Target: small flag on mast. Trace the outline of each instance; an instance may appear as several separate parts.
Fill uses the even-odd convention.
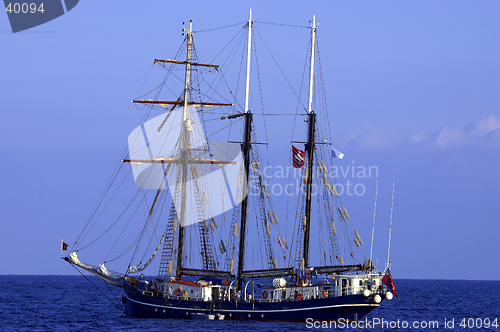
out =
[[[294,146],[292,144],[292,155],[293,167],[296,168],[302,168],[304,164],[305,158],[305,152],[300,150]]]
[[[393,294],[397,297],[397,292],[396,287],[393,280],[392,275],[389,269],[390,268],[388,268],[383,278],[382,277],[382,282],[391,290]]]
[[[345,155],[341,152],[332,147],[332,158],[337,158],[342,159],[344,156]]]
[[[62,250],[64,251],[68,250],[69,245],[64,242],[62,242]]]

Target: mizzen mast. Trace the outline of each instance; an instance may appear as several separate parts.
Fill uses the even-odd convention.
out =
[[[310,70],[309,98],[308,107],[308,128],[307,141],[305,145],[305,149],[308,156],[307,169],[308,171],[306,181],[307,181],[306,188],[305,224],[303,248],[302,270],[303,269],[307,268],[309,264],[309,252],[310,236],[311,216],[312,194],[313,168],[314,168],[315,132],[315,127],[316,115],[312,108],[313,97],[314,75],[315,41],[316,29],[315,16],[313,16],[313,22],[311,27],[312,39],[311,59]]]

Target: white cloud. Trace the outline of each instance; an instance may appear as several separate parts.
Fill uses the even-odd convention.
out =
[[[373,150],[374,149],[384,149],[392,147],[396,141],[397,134],[393,131],[391,131],[380,128],[368,126],[369,127],[358,128],[352,131],[347,134],[347,143],[357,143],[361,148]]]
[[[436,146],[442,149],[446,149],[454,147],[472,144],[477,144],[489,147],[500,147],[500,118],[496,115],[489,115],[469,125],[462,127],[446,127],[432,134],[427,135],[421,132],[413,135],[408,138],[408,142],[415,144],[425,141],[429,141]]]
[[[471,145],[478,145],[486,147],[500,147],[500,117],[496,115],[489,115],[469,125],[461,127],[446,127],[436,132],[427,134],[423,132],[418,132],[409,136],[405,136],[395,130],[389,130],[377,127],[369,126],[354,129],[347,134],[339,146],[353,145],[366,150],[381,150],[391,148],[401,144],[424,144],[437,147],[441,149],[451,149],[449,148]]]
[[[499,117],[495,115],[491,115],[487,117],[475,122],[475,124],[476,130],[472,132],[480,136],[483,136],[497,129],[500,129],[500,117]]]
[[[409,137],[409,143],[417,143],[429,138],[428,136],[422,133],[418,133]]]
[[[459,146],[464,144],[465,140],[464,136],[465,136],[464,130],[461,128],[449,128],[447,127],[439,132],[435,142],[437,146],[443,148],[447,148],[451,146]]]

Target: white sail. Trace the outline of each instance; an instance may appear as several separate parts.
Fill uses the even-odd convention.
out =
[[[166,113],[158,116],[144,123],[133,130],[128,137],[129,155],[132,160],[139,160],[156,158],[161,157],[171,157],[177,154],[179,147],[178,140],[181,132],[182,116],[182,107],[171,111],[168,121],[162,127],[160,131],[158,130],[168,114]],[[132,163],[132,169],[135,181],[138,186],[147,189],[153,189],[166,188],[163,175],[164,169],[164,164],[158,163]]]
[[[229,210],[242,201],[246,194],[237,195],[239,174],[244,172],[243,167],[243,158],[239,144],[223,142],[207,142],[196,108],[188,105],[186,127],[190,135],[189,148],[189,156],[187,180],[185,193],[186,197],[185,206],[186,215],[180,226],[185,226],[205,220]],[[180,190],[181,184],[179,174],[181,149],[182,107],[172,111],[165,122],[167,112],[150,120],[133,130],[129,137],[129,153],[135,181],[138,186],[147,189],[169,188],[172,196]],[[181,195],[174,201],[177,211],[180,211]],[[164,176],[168,169],[166,184]],[[247,179],[242,173],[240,179]]]

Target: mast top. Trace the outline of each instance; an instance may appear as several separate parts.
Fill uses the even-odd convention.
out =
[[[248,23],[248,28],[247,49],[246,79],[245,96],[245,101],[244,112],[245,114],[249,112],[249,96],[250,74],[251,52],[252,25],[252,11],[250,8],[250,11]]]
[[[192,33],[192,20],[190,20],[189,23],[189,29],[188,31],[185,27],[185,23],[183,21],[183,27],[184,25],[182,32],[183,32],[182,35],[184,35],[184,32]]]
[[[311,57],[310,72],[310,76],[309,95],[308,110],[308,114],[310,114],[313,112],[312,107],[313,95],[314,75],[314,71],[315,49],[315,45],[316,27],[317,27],[315,19],[315,14],[313,17],[313,22],[311,27],[312,39]]]

